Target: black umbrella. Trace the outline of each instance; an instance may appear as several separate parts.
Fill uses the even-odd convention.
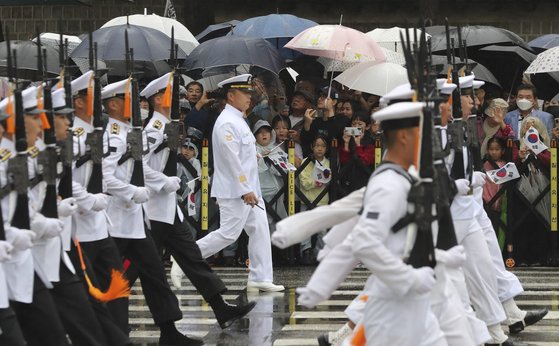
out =
[[[490,70],[483,65],[471,59],[468,59],[468,64],[473,68],[472,72],[474,73],[476,80],[480,80],[494,85],[501,88],[500,83]],[[432,65],[444,65],[438,76],[446,76],[449,68],[446,57],[434,55],[432,57]]]
[[[537,94],[539,99],[548,100],[552,99],[559,94],[559,72],[551,72],[549,73],[542,73],[530,74],[529,77],[531,81],[535,86],[537,90]]]
[[[202,43],[192,51],[185,61],[183,67],[193,76],[206,69],[223,66],[252,65],[260,67],[277,74],[284,66],[284,62],[277,49],[271,44],[263,38],[245,37],[232,35],[213,39]]]
[[[514,33],[506,29],[490,26],[474,25],[476,26],[465,26],[461,28],[461,36],[462,40],[466,40],[466,44],[468,48],[469,57],[473,51],[472,48],[475,49],[494,44],[505,45],[519,46],[532,53],[533,51],[524,40]],[[445,53],[447,46],[445,30],[432,34],[431,38],[432,46],[432,52]],[[458,33],[457,28],[450,29],[450,39],[454,38],[456,51],[458,51]],[[437,30],[432,30],[432,32],[437,32]]]
[[[536,55],[518,46],[502,46],[492,45],[480,49],[474,53],[473,58],[487,67],[497,78],[505,90],[511,90],[521,83],[523,72],[536,57]]]
[[[210,25],[195,37],[198,41],[200,43],[207,41],[211,39],[221,37],[227,35],[240,21],[236,20],[232,20],[226,22],[215,24]]]
[[[133,49],[134,57],[134,70],[143,72],[143,77],[147,79],[153,79],[171,71],[167,61],[170,56],[171,39],[163,33],[157,30],[141,26],[127,24],[108,27],[99,29],[93,32],[93,41],[97,43],[97,58],[105,62],[109,70],[108,75],[114,77],[123,77],[127,76],[126,69],[125,48],[125,29],[128,33],[129,43],[129,47]],[[89,54],[89,39],[87,36],[79,46],[74,49],[70,56],[72,58],[88,58]],[[178,52],[178,59],[184,59],[187,55],[179,47]]]
[[[11,49],[16,51],[17,59],[17,77],[23,79],[35,81],[38,80],[42,80],[42,76],[37,76],[37,43],[32,41],[19,41],[11,41]],[[58,50],[48,46],[42,46],[46,51],[46,55],[47,59],[45,64],[47,77],[53,77],[58,75],[60,71]],[[0,76],[7,76],[7,46],[5,42],[0,42]]]

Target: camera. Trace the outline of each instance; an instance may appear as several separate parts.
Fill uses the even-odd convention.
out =
[[[364,133],[362,133],[362,129],[359,127],[345,127],[344,133],[351,136],[360,136]]]

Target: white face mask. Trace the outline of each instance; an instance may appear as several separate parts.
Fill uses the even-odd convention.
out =
[[[140,111],[140,113],[142,121],[146,119],[148,117],[149,111],[150,110],[146,109],[141,108]]]
[[[532,101],[525,99],[518,99],[516,102],[517,105],[520,110],[525,111],[526,111],[532,108],[533,106],[533,105]]]

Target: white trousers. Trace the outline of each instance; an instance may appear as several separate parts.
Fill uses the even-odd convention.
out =
[[[425,294],[421,296],[404,297],[389,299],[370,296],[365,309],[364,320],[365,333],[368,346],[384,346],[388,345],[411,346],[417,346],[420,339],[420,346],[446,346],[447,343],[437,321],[430,308],[430,294]]]
[[[220,216],[220,228],[210,233],[196,242],[199,247],[204,258],[211,256],[236,241],[244,228],[249,237],[248,248],[248,253],[250,262],[249,267],[250,272],[248,278],[251,281],[266,282],[273,282],[273,274],[270,235],[264,201],[260,197],[258,205],[265,210],[255,207],[247,206],[242,199],[222,199],[218,198],[217,201],[219,206]]]
[[[454,220],[454,227],[459,244],[464,246],[467,256],[467,260],[463,266],[464,276],[472,304],[476,312],[477,317],[486,323],[487,326],[498,324],[506,320],[506,315],[497,294],[497,285],[496,274],[484,234],[480,226],[475,219],[470,220]]]

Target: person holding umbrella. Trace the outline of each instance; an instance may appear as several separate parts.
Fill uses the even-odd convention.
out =
[[[236,240],[244,228],[249,236],[249,242],[248,246],[250,263],[247,290],[252,291],[284,291],[284,286],[273,284],[273,274],[269,228],[264,203],[261,194],[256,153],[255,138],[244,118],[244,114],[251,104],[251,95],[252,87],[250,74],[243,74],[222,81],[217,85],[225,90],[227,104],[216,122],[212,136],[214,165],[214,174],[212,192],[212,197],[217,197],[220,210],[220,228],[197,241],[199,247],[203,257],[206,258],[218,252]]]

